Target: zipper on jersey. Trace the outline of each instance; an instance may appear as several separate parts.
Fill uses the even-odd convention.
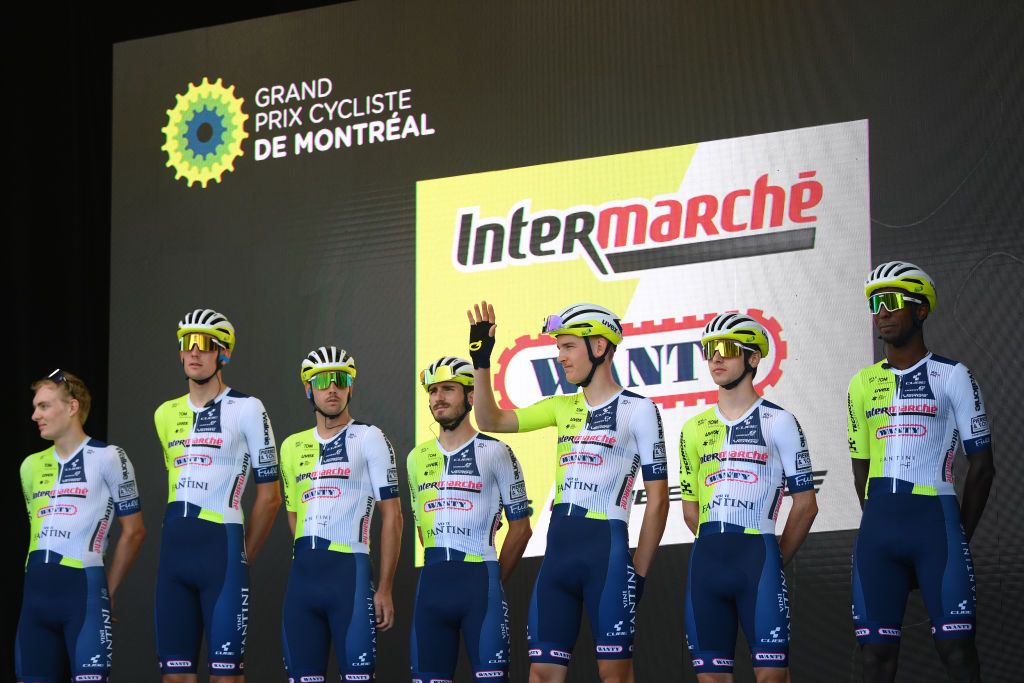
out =
[[[899,403],[902,399],[902,375],[896,373],[896,390],[895,397],[897,406],[895,406],[897,415],[900,414]],[[897,460],[900,464],[900,474],[903,474],[903,445],[904,439],[901,435],[897,437]],[[892,492],[894,495],[897,491],[897,478],[892,477]]]
[[[449,458],[448,454],[442,451],[443,460],[442,477],[443,482],[449,475],[448,471],[449,463]],[[450,546],[447,542],[445,545],[446,561],[451,561]],[[442,530],[448,524],[448,520],[442,517]],[[442,507],[442,511],[446,514],[450,512],[449,507],[446,505]],[[445,492],[438,491],[443,496],[447,496]]]

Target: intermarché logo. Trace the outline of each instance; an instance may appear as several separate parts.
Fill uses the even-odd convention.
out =
[[[175,179],[184,179],[189,187],[198,182],[204,189],[212,179],[219,183],[225,172],[234,170],[234,161],[243,154],[241,144],[248,135],[243,126],[249,117],[242,111],[243,99],[234,95],[234,86],[225,86],[220,78],[211,83],[205,76],[199,86],[191,83],[185,93],[176,95],[177,104],[167,111],[168,122],[162,129],[166,139],[161,149],[169,155],[165,166],[175,169]]]

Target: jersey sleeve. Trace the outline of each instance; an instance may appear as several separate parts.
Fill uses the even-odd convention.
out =
[[[969,455],[991,447],[991,436],[985,407],[981,392],[972,372],[962,364],[958,364],[954,370],[954,381],[949,385],[955,421],[962,440],[965,454]]]
[[[870,455],[866,416],[863,406],[863,395],[859,372],[850,381],[848,391],[848,445],[851,458],[858,459],[869,459]]]
[[[369,426],[363,440],[364,455],[374,496],[379,501],[398,497],[398,480],[395,454],[392,446],[380,429],[374,426]]]
[[[814,486],[811,463],[805,436],[795,416],[788,412],[782,411],[775,420],[772,430],[772,442],[778,456],[781,460],[787,488],[790,494],[813,490]]]
[[[699,452],[695,445],[695,440],[689,432],[691,423],[687,422],[683,426],[680,432],[679,448],[680,466],[680,480],[681,498],[685,501],[698,502],[698,493]]]
[[[280,453],[280,473],[283,486],[283,494],[285,507],[288,512],[298,512],[298,506],[295,499],[295,474],[293,470],[295,455],[295,447],[292,439],[288,438],[282,445]]]
[[[637,411],[636,418],[631,426],[637,449],[640,457],[644,482],[667,480],[667,461],[663,428],[660,412],[655,404],[648,399],[643,399]]]
[[[525,432],[534,431],[543,428],[557,425],[556,409],[558,400],[562,397],[552,396],[541,400],[528,407],[515,410],[518,421],[518,432]]]
[[[164,421],[163,417],[166,404],[161,404],[154,413],[154,422],[157,435],[165,461],[165,467],[169,472],[172,468],[168,461],[167,442],[164,432]]]
[[[33,468],[33,459],[30,455],[22,463],[19,471],[22,490],[26,511],[29,516],[30,522],[32,517],[31,508],[32,494]]]
[[[241,421],[240,430],[244,435],[252,461],[254,477],[257,484],[276,482],[279,478],[279,469],[278,456],[274,436],[269,417],[261,401],[254,397],[248,397],[245,409],[241,414]]]
[[[106,450],[106,461],[103,470],[103,477],[113,500],[115,512],[119,517],[136,513],[141,510],[141,504],[133,466],[124,450],[115,446],[109,446]]]
[[[511,448],[504,444],[496,444],[492,465],[506,517],[510,522],[529,516],[529,507],[525,482],[522,469]]]
[[[418,483],[416,460],[415,455],[417,449],[414,449],[408,454],[406,464],[408,485],[409,489],[410,502],[414,520],[414,525],[418,526],[420,521],[418,513],[419,507],[417,503]]]

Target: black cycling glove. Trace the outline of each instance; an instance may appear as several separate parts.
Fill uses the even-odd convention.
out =
[[[486,321],[481,321],[471,325],[470,332],[469,351],[474,367],[478,369],[486,368],[490,368],[490,357],[495,344],[495,338],[488,334],[493,323]]]

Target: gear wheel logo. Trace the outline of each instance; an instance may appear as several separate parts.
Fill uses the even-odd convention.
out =
[[[165,144],[160,148],[168,153],[167,167],[173,167],[176,173],[175,179],[185,179],[189,187],[198,181],[204,189],[211,179],[220,182],[223,172],[234,170],[234,161],[243,154],[241,143],[249,135],[244,129],[244,123],[250,117],[242,111],[243,99],[234,96],[234,86],[224,87],[220,78],[211,84],[205,76],[199,86],[190,83],[187,93],[176,95],[177,102],[175,108],[167,110],[168,124],[161,129],[165,136]]]

